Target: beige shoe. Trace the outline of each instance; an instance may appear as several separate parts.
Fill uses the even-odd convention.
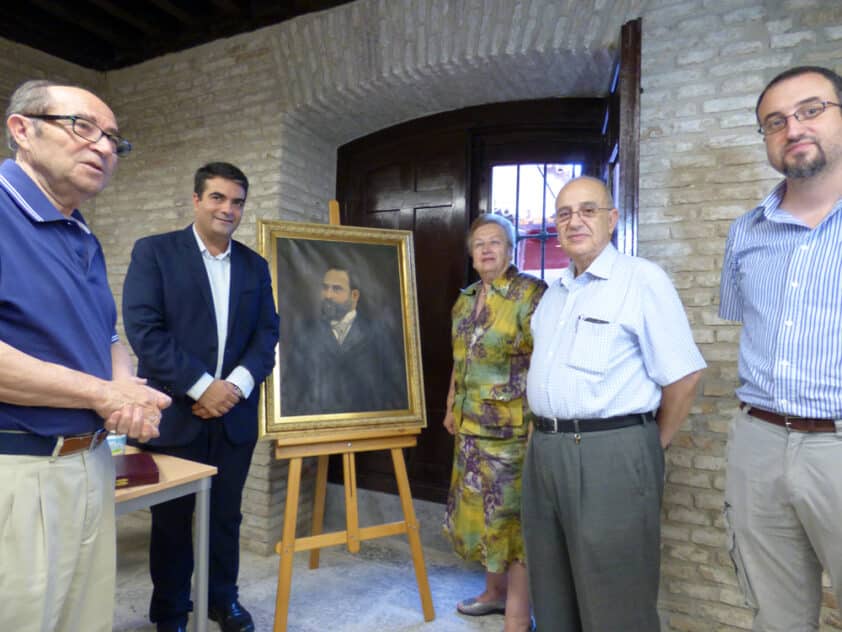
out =
[[[469,598],[457,603],[457,609],[460,613],[471,616],[483,616],[493,614],[505,614],[505,601],[499,601],[482,602],[475,598]]]

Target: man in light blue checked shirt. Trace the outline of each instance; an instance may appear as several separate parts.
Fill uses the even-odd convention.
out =
[[[591,177],[573,179],[561,190],[555,203],[558,240],[571,259],[571,265],[544,295],[531,320],[534,347],[527,383],[529,405],[537,416],[524,467],[522,513],[530,586],[538,632],[654,632],[660,628],[657,608],[660,562],[660,508],[664,478],[664,450],[689,412],[705,364],[693,340],[685,312],[674,287],[662,269],[647,260],[618,253],[610,241],[619,215],[603,183]]]
[[[842,601],[842,210],[842,77],[820,67],[797,67],[781,73],[770,82],[757,101],[756,114],[770,164],[786,177],[758,207],[737,219],[730,229],[722,271],[720,317],[744,323],[740,341],[738,397],[741,403],[733,421],[729,441],[725,509],[731,552],[748,604],[755,609],[754,631],[795,632],[819,630],[822,566],[829,572],[840,605]]]

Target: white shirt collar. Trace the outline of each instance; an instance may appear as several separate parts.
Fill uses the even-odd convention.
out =
[[[226,250],[218,255],[212,255],[201,238],[196,229],[195,224],[192,224],[192,230],[200,251],[202,254],[214,259],[223,260],[231,255],[231,241],[230,238]]]

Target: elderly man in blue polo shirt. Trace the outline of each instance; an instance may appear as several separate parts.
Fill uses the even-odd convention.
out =
[[[556,199],[556,221],[559,242],[571,259],[571,265],[545,293],[532,318],[534,347],[527,383],[528,400],[536,418],[523,473],[523,525],[531,593],[539,632],[654,632],[660,628],[656,606],[659,581],[660,508],[664,474],[663,452],[688,414],[705,364],[695,344],[681,302],[665,272],[647,260],[621,254],[609,243],[619,215],[603,183],[593,178],[581,177],[564,186]]]
[[[114,114],[98,97],[83,89],[39,80],[22,84],[12,96],[7,112],[7,139],[16,158],[0,165],[0,438],[0,596],[0,630],[32,630],[104,632],[112,630],[115,573],[114,472],[110,451],[103,440],[107,428],[144,440],[157,436],[161,411],[171,400],[134,377],[129,355],[115,334],[116,308],[107,282],[103,252],[76,207],[104,189],[120,157],[132,148],[118,133]]]
[[[818,631],[822,596],[822,568],[829,573],[838,603],[842,604],[842,104],[842,76],[826,68],[806,66],[789,69],[772,79],[757,100],[756,115],[770,165],[785,176],[760,205],[737,219],[729,231],[721,277],[720,317],[744,323],[739,344],[739,408],[735,410],[729,437],[725,509],[731,552],[748,605],[755,609],[754,630],[769,632]]]

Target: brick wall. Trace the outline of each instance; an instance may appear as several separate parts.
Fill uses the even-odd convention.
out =
[[[203,161],[220,158],[241,165],[253,182],[239,238],[254,246],[257,217],[325,221],[326,205],[334,190],[336,148],[347,141],[398,122],[449,109],[505,100],[604,94],[621,24],[643,16],[643,85],[641,130],[640,251],[669,271],[685,303],[696,338],[710,366],[690,419],[669,453],[663,520],[664,547],[661,602],[666,631],[744,631],[751,626],[726,552],[721,513],[728,420],[734,408],[738,328],[716,318],[720,264],[728,225],[737,215],[756,204],[778,178],[768,166],[752,117],[754,101],[764,83],[783,67],[814,62],[842,70],[842,4],[823,0],[400,0],[360,0],[346,6],[168,56],[102,76],[0,40],[0,86],[7,95],[18,81],[31,76],[56,76],[93,85],[115,109],[124,132],[138,147],[87,213],[107,252],[112,286],[118,301],[132,242],[142,235],[183,227],[191,220],[191,173]],[[279,537],[286,466],[273,462],[268,445],[260,445],[255,455],[246,491],[243,535],[250,547],[269,553]],[[828,594],[822,630],[842,629]]]

